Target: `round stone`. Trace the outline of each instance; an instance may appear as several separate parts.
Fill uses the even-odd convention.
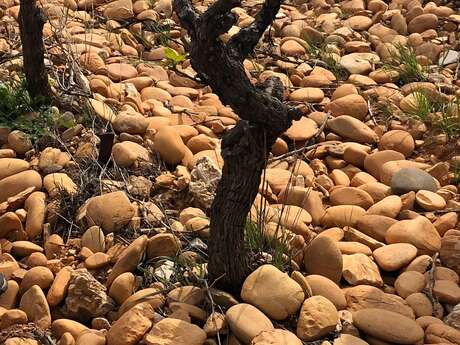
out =
[[[405,243],[395,243],[397,244],[392,244],[376,249],[373,253],[374,258],[376,261],[379,267],[386,271],[393,272],[391,271],[396,271],[407,265],[416,257],[417,253],[417,248],[411,244]]]
[[[407,271],[399,275],[394,284],[397,294],[403,298],[406,298],[413,293],[420,292],[424,289],[426,285],[426,281],[425,277],[422,273],[414,271]]]
[[[379,144],[379,150],[392,150],[397,151],[401,153],[406,157],[410,156],[414,150],[415,146],[415,142],[411,134],[405,131],[401,130],[392,130],[385,133],[381,138]]]
[[[337,284],[340,280],[342,275],[343,263],[342,255],[335,241],[325,236],[321,236],[315,238],[306,249],[304,255],[304,264],[306,271],[310,273],[325,276]]]
[[[423,190],[435,192],[438,188],[436,181],[431,175],[424,171],[420,169],[414,168],[402,168],[393,175],[390,185],[393,192],[399,195],[407,193],[411,191],[418,192],[416,191]]]

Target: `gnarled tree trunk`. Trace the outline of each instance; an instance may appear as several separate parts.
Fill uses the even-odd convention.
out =
[[[31,98],[42,102],[51,98],[51,91],[44,62],[44,54],[45,50],[43,42],[43,28],[46,20],[42,11],[37,5],[35,0],[20,0],[19,23],[23,55],[23,66],[27,84],[27,89]]]
[[[217,0],[205,13],[200,14],[194,9],[189,0],[174,0],[174,9],[182,25],[188,32],[191,38],[190,57],[192,66],[219,97],[223,104],[228,105],[240,116],[241,120],[222,140],[222,154],[224,161],[222,175],[211,210],[211,235],[209,243],[209,260],[208,269],[211,280],[218,279],[218,285],[230,291],[238,293],[242,283],[249,272],[247,251],[244,242],[244,227],[251,206],[257,194],[261,176],[271,147],[278,136],[288,129],[294,119],[299,119],[302,115],[300,110],[289,107],[282,102],[284,89],[279,78],[272,78],[257,86],[252,85],[243,68],[243,61],[251,53],[279,10],[282,0],[266,0],[251,25],[241,30],[225,44],[219,39],[220,35],[227,32],[236,22],[236,16],[230,11],[242,3],[238,0]]]

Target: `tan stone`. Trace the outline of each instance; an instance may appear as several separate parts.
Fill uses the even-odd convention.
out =
[[[32,149],[32,144],[30,139],[28,135],[25,133],[21,131],[17,130],[14,130],[8,134],[8,144],[17,154],[22,155]]]
[[[11,244],[12,245],[11,252],[14,256],[19,257],[23,257],[28,256],[33,253],[36,252],[43,252],[43,248],[36,244],[29,241],[16,241]]]
[[[144,338],[144,342],[148,345],[156,345],[160,343],[166,345],[203,345],[206,339],[206,334],[200,327],[181,320],[170,318],[165,318],[154,325],[148,334]]]
[[[52,322],[51,326],[51,330],[53,334],[56,338],[61,338],[65,333],[70,333],[75,340],[84,332],[90,330],[86,326],[76,321],[68,319],[57,319]]]
[[[449,212],[438,217],[433,224],[440,235],[442,236],[449,230],[455,228],[456,225],[458,221],[458,214],[455,212]]]
[[[275,204],[271,206],[273,210],[273,217],[270,221],[280,224],[294,233],[301,235],[307,239],[311,237],[311,231],[308,226],[312,221],[312,217],[307,211],[300,207],[292,205],[288,206],[280,204]]]
[[[377,202],[382,200],[386,197],[391,195],[392,193],[391,188],[388,186],[384,184],[377,182],[370,182],[362,184],[357,188],[364,190],[373,198],[374,202]]]
[[[397,294],[403,298],[407,297],[413,293],[420,292],[424,289],[426,285],[426,281],[424,275],[418,272],[414,271],[407,271],[399,275],[394,284]]]
[[[299,121],[293,121],[292,126],[283,134],[293,141],[303,141],[307,140],[311,138],[317,134],[318,128],[317,123],[312,120],[306,117],[302,117]]]
[[[121,306],[128,298],[134,294],[136,285],[136,280],[134,275],[130,272],[126,272],[121,274],[117,277],[115,279],[111,285],[109,291],[109,296],[113,298]]]
[[[63,301],[66,296],[68,287],[70,283],[72,269],[68,266],[66,266],[57,273],[55,278],[47,294],[47,299],[48,303],[51,307],[55,307]]]
[[[439,235],[432,223],[427,218],[420,216],[413,219],[400,221],[392,225],[387,231],[385,237],[387,244],[400,243],[409,243],[415,246],[420,252],[418,253],[432,253],[440,250],[441,246],[441,240]]]
[[[325,106],[325,111],[331,112],[332,116],[347,115],[351,116],[360,120],[364,120],[367,114],[368,110],[368,106],[366,101],[361,95],[357,94],[349,94],[332,101]]]
[[[100,118],[105,121],[112,122],[115,120],[116,116],[113,110],[105,103],[99,100],[94,99],[90,99],[90,104],[93,109],[98,116]]]
[[[74,182],[67,174],[63,173],[52,173],[54,174],[49,174],[45,176],[43,180],[43,184],[48,193],[52,197],[56,197],[63,193],[67,193],[70,195],[74,195],[77,193],[78,189],[77,185]]]
[[[81,237],[81,241],[82,247],[86,247],[90,249],[94,253],[101,252],[105,252],[105,239],[104,234],[102,230],[99,226],[92,226],[85,231]]]
[[[146,132],[149,122],[144,116],[136,112],[131,112],[126,111],[118,113],[118,114],[113,122],[114,129],[118,132],[123,132],[131,134],[138,134],[142,135]]]
[[[434,285],[433,290],[434,295],[438,298],[440,302],[446,303],[454,305],[460,303],[460,288],[457,283],[451,280],[436,280]]]
[[[225,315],[218,312],[214,312],[208,317],[204,326],[203,325],[203,329],[206,333],[208,337],[212,337],[217,335],[218,334],[225,333],[226,331],[227,324],[225,319]]]
[[[119,230],[130,222],[134,215],[134,208],[126,195],[123,191],[118,191],[91,198],[87,204],[86,209],[86,218],[89,224],[100,226],[104,231],[109,232],[119,231]]]
[[[21,310],[17,309],[13,309],[6,312],[1,316],[0,327],[3,331],[4,330],[14,325],[21,324],[26,324],[27,322],[27,317],[26,313]]]
[[[407,265],[416,257],[417,253],[417,248],[411,244],[405,243],[395,243],[377,249],[373,252],[373,256],[380,268],[384,270],[389,272],[396,271]]]
[[[307,272],[324,276],[332,280],[333,282],[337,283],[341,280],[343,265],[343,261],[341,253],[336,244],[332,239],[323,236],[315,238],[305,250],[304,255],[304,265]]]
[[[97,270],[105,267],[109,265],[111,257],[107,254],[99,252],[100,253],[95,253],[86,258],[84,263],[86,268],[90,270]]]
[[[412,309],[405,300],[398,296],[393,294],[383,292],[383,291],[375,287],[367,285],[360,285],[345,289],[345,295],[348,307],[347,309],[351,311],[356,311],[364,309],[373,308],[382,309],[398,313],[414,320],[414,313]]]
[[[51,316],[49,307],[45,296],[43,292],[38,285],[34,285],[22,295],[20,302],[20,309],[24,311],[27,315],[29,321],[35,323],[40,329],[46,330],[51,324]]]
[[[428,211],[443,210],[446,206],[446,202],[444,198],[438,194],[437,194],[433,192],[424,190],[421,190],[416,193],[415,200],[419,206]]]
[[[334,339],[333,345],[368,345],[368,343],[361,339],[353,335],[349,334],[342,333],[339,338]]]
[[[7,285],[7,290],[0,295],[0,307],[7,309],[12,309],[17,306],[17,301],[19,294],[19,286],[17,282],[13,280],[8,280]]]
[[[248,344],[258,335],[262,332],[274,330],[272,322],[260,311],[252,305],[242,303],[231,307],[226,313],[226,320],[231,330],[244,344]]]
[[[378,138],[377,134],[365,124],[361,121],[351,116],[347,115],[341,115],[333,119],[328,120],[328,125],[331,130],[341,136],[348,139],[361,143],[373,143],[377,142]]]
[[[378,151],[374,153],[367,155],[364,161],[364,168],[372,175],[377,179],[380,179],[380,175],[382,167],[384,164],[390,161],[395,161],[404,160],[405,156],[401,153],[393,150],[385,150],[381,151]]]
[[[118,166],[128,168],[139,162],[151,162],[149,152],[146,148],[142,146],[137,143],[130,141],[125,141],[123,142],[117,143],[113,146],[112,151],[113,158],[115,162]]]
[[[346,241],[348,242],[337,242],[337,245],[342,254],[350,255],[355,254],[363,254],[368,256],[372,255],[372,250],[365,244],[358,242],[350,241]],[[349,229],[349,227],[346,228]]]
[[[311,288],[312,296],[320,295],[326,298],[333,303],[338,310],[345,309],[347,305],[344,293],[336,283],[329,279],[323,276],[319,275],[310,275],[305,278]]]
[[[29,169],[30,164],[26,161],[21,159],[13,158],[0,158],[0,180],[4,179],[5,178],[16,174],[26,170]]]
[[[112,283],[116,277],[123,273],[133,271],[139,263],[141,259],[144,254],[147,244],[148,239],[146,235],[144,235],[139,237],[135,240],[125,249],[116,262],[108,276],[106,284],[109,288]]]
[[[407,297],[406,296],[406,301],[411,307],[414,311],[416,317],[427,316],[431,316],[433,313],[433,306],[429,298],[423,293],[418,292],[412,294]]]
[[[322,101],[324,97],[324,95],[323,91],[319,88],[305,87],[306,88],[301,88],[294,91],[289,95],[289,99],[293,101],[302,102],[316,102],[318,103]]]
[[[363,254],[354,254],[352,255],[343,255],[343,276],[346,281],[351,285],[357,285],[366,284],[375,286],[379,287],[383,285],[383,282],[381,277],[377,266],[367,255]]]
[[[187,146],[193,154],[206,150],[215,150],[218,144],[214,137],[213,139],[205,134],[199,134],[187,140]]]
[[[10,233],[21,232],[23,231],[22,223],[21,220],[16,213],[12,212],[8,212],[0,216],[0,236],[3,238],[7,237]]]
[[[185,145],[182,140],[179,134],[173,128],[168,126],[165,126],[160,128],[155,136],[154,141],[154,149],[159,153],[163,160],[170,164],[176,164],[180,163],[183,158],[185,154]]]
[[[321,220],[321,224],[328,227],[338,226],[341,227],[346,226],[350,226],[355,227],[359,219],[366,214],[366,211],[362,208],[358,206],[348,205],[341,205],[337,206],[333,206],[327,209],[323,216]]]
[[[310,341],[318,340],[334,330],[339,320],[337,309],[335,308],[334,304],[324,297],[320,296],[314,296],[305,300],[302,306],[297,324],[297,335],[301,340]]]
[[[109,77],[114,81],[118,82],[126,79],[133,78],[137,76],[137,71],[132,65],[125,63],[114,63],[106,65],[107,72]],[[128,3],[132,4],[130,0],[119,0],[114,2],[109,5],[114,6],[118,3]],[[119,8],[115,10],[122,10]]]
[[[359,219],[356,225],[357,229],[375,239],[379,241],[384,242],[386,233],[390,227],[394,224],[398,222],[397,220],[387,217],[378,215],[365,215]]]
[[[172,257],[177,254],[181,247],[180,241],[177,237],[172,234],[166,233],[156,235],[149,239],[147,246],[147,258],[152,259],[161,256],[165,256]]]
[[[276,320],[283,320],[297,312],[301,305],[305,297],[304,293],[300,285],[286,274],[278,270],[275,266],[269,265],[263,265],[249,275],[244,282],[241,291],[241,296],[244,301],[253,305],[258,308],[270,317]]]
[[[366,334],[381,340],[398,344],[413,344],[423,339],[424,335],[423,329],[412,319],[405,317],[400,314],[381,309],[364,309],[353,313],[353,324]]]
[[[276,329],[271,331],[263,331],[252,340],[251,345],[302,345],[301,340],[294,334],[286,330],[280,329]]]
[[[418,16],[411,20],[408,24],[408,29],[409,33],[421,33],[427,30],[436,28],[438,24],[438,20],[437,16],[433,14],[428,13],[426,14],[422,14]]]
[[[376,215],[385,216],[391,218],[396,218],[400,211],[402,207],[402,201],[400,197],[396,195],[392,195],[385,198],[378,202],[372,206],[367,210],[367,215]]]
[[[49,288],[53,282],[54,278],[53,273],[46,267],[41,266],[37,266],[32,268],[25,274],[20,286],[21,294],[28,290],[34,285],[38,285],[42,290]]]
[[[155,309],[160,307],[164,304],[165,300],[164,296],[160,293],[160,289],[156,287],[151,287],[153,288],[148,288],[140,290],[135,293],[127,298],[123,303],[120,308],[118,312],[119,316],[123,315],[126,312],[136,305],[140,303],[147,302]]]
[[[335,189],[330,193],[330,199],[331,205],[335,206],[340,205],[352,205],[362,207],[363,209],[367,209],[373,205],[374,201],[368,193],[361,189],[354,187],[345,187],[341,188]]]
[[[425,335],[426,343],[431,344],[460,344],[460,330],[458,330],[442,323],[432,323],[427,327],[425,331]]]
[[[42,187],[42,179],[39,173],[33,170],[27,170],[4,178],[0,180],[0,203],[5,201],[9,198],[31,187],[35,188],[35,190],[40,190]]]
[[[121,316],[111,327],[107,333],[107,345],[134,345],[138,343],[150,329],[153,323],[154,315],[154,309],[150,304],[145,302],[146,303],[140,303],[133,307]]]
[[[27,212],[26,222],[25,226],[25,230],[27,234],[29,239],[33,239],[40,235],[42,231],[45,218],[46,206],[45,200],[47,196],[41,192],[34,192],[26,199],[24,207]]]
[[[195,286],[182,286],[172,290],[168,294],[168,299],[170,302],[172,301],[185,303],[194,305],[198,305],[202,303],[205,297],[203,289]]]
[[[406,158],[410,156],[414,150],[415,146],[415,142],[412,136],[408,132],[401,130],[392,130],[387,132],[380,138],[379,145],[379,150],[392,150],[397,151],[403,154]]]

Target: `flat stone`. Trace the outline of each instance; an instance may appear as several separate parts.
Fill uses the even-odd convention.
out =
[[[304,141],[309,139],[313,137],[317,133],[318,129],[317,123],[307,117],[303,117],[297,121],[293,121],[291,126],[284,134],[290,139],[296,141]]]
[[[424,334],[423,330],[415,321],[400,314],[381,309],[364,309],[353,313],[353,324],[357,327],[364,333],[383,341],[399,344],[413,344],[423,339]]]
[[[384,270],[389,272],[398,270],[407,265],[416,257],[417,253],[417,248],[411,244],[405,243],[395,243],[377,249],[372,253],[375,259],[380,268]]]

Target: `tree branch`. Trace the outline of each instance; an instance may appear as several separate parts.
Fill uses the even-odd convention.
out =
[[[281,6],[282,0],[266,0],[263,5],[261,10],[257,14],[253,23],[247,27],[242,29],[230,39],[228,46],[229,50],[243,61],[253,50],[266,30],[273,22]]]
[[[236,22],[236,16],[230,11],[234,8],[237,7],[241,4],[241,0],[217,0],[200,18],[200,25],[201,29],[202,37],[200,37],[203,41],[206,40],[211,44],[212,44],[218,36],[222,34],[227,32]]]
[[[182,26],[190,33],[195,32],[196,28],[196,23],[199,17],[199,16],[196,10],[192,5],[189,0],[174,0],[173,3],[173,8],[177,15]]]
[[[228,14],[233,8],[237,7],[241,4],[241,0],[217,0],[214,4],[210,6],[206,12],[202,15],[202,19],[206,22],[208,22],[210,18]]]

